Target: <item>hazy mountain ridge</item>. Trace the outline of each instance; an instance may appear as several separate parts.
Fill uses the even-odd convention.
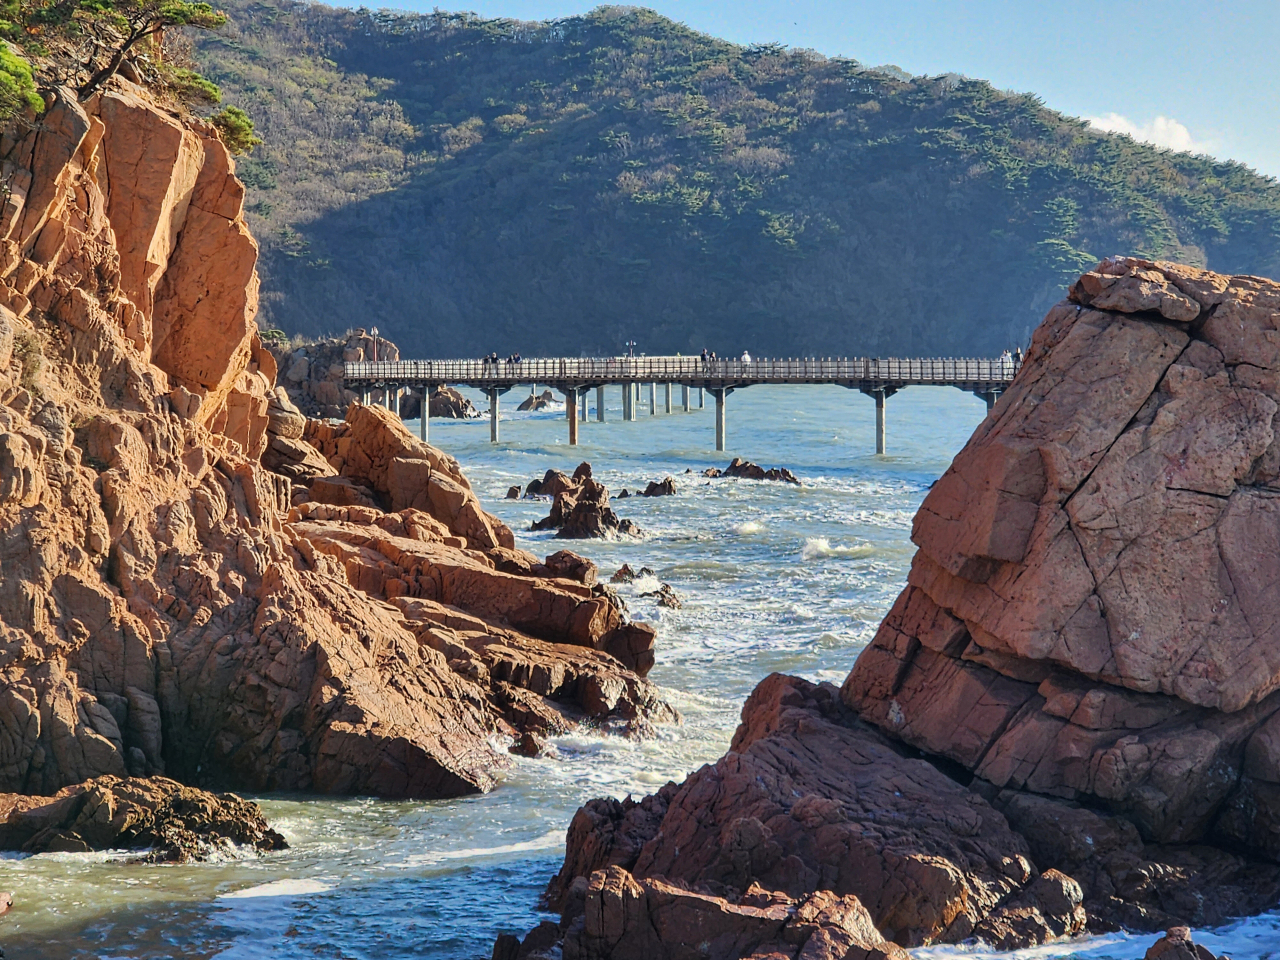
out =
[[[955,76],[904,79],[845,60],[772,46],[742,47],[707,37],[639,8],[601,8],[579,17],[538,25],[444,13],[426,15],[344,10],[304,4],[234,0],[226,7],[236,25],[223,36],[197,38],[201,67],[254,116],[267,143],[239,167],[249,185],[252,225],[263,244],[264,318],[291,332],[321,332],[377,324],[411,355],[613,353],[632,338],[647,352],[749,349],[771,355],[990,353],[1022,339],[1072,275],[1103,256],[1122,252],[1174,257],[1229,272],[1280,274],[1280,185],[1239,165],[1175,154],[1094,131],[1023,96]]]

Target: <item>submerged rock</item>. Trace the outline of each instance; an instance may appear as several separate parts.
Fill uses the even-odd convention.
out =
[[[1146,951],[1144,960],[1229,960],[1225,957],[1217,957],[1208,949],[1192,940],[1190,928],[1184,926],[1176,926],[1171,928]]]
[[[679,609],[683,606],[680,598],[669,584],[663,583],[658,590],[639,594],[639,596],[646,598],[655,598],[659,606],[674,609]]]
[[[161,777],[147,779],[104,776],[61,791],[51,798],[0,793],[0,849],[32,853],[124,849],[148,849],[148,859],[158,862],[200,861],[234,843],[261,851],[283,850],[288,846],[283,837],[268,826],[257,804],[229,794],[213,794]]]

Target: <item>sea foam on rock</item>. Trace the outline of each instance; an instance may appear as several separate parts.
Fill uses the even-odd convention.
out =
[[[756,687],[726,757],[640,802],[591,801],[569,827],[565,864],[548,889],[548,902],[565,911],[560,926],[567,954],[583,892],[661,879],[733,902],[754,884],[792,899],[821,891],[858,898],[881,934],[904,947],[978,939],[1007,950],[1092,930],[1210,924],[1272,908],[1280,896],[1280,450],[1272,422],[1280,404],[1280,284],[1253,277],[1228,277],[1173,264],[1117,257],[1086,274],[1041,325],[1015,382],[927,496],[912,528],[918,550],[906,587],[840,690],[774,674]]]

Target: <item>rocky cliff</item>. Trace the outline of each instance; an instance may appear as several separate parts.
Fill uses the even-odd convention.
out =
[[[912,527],[917,551],[906,587],[840,690],[773,675],[750,696],[728,755],[641,802],[591,801],[572,821],[564,866],[548,891],[565,957],[622,958],[651,932],[601,939],[601,923],[628,914],[627,884],[655,879],[742,906],[766,890],[794,900],[822,891],[859,901],[882,936],[904,946],[978,938],[1006,950],[1090,930],[1212,924],[1280,903],[1280,442],[1273,423],[1280,406],[1280,283],[1119,257],[1082,276],[1039,328],[1017,379],[927,496]]]
[[[545,562],[515,549],[510,531],[482,510],[455,461],[413,438],[386,412],[352,406],[343,425],[311,423],[274,393],[277,365],[256,334],[256,245],[245,226],[235,165],[210,126],[159,108],[142,89],[118,79],[85,103],[61,90],[35,126],[11,131],[0,143],[5,194],[0,239],[0,791],[49,794],[92,777],[165,774],[186,783],[411,797],[449,796],[489,788],[500,764],[491,735],[613,721],[632,726],[674,716],[640,675],[652,661],[653,630],[627,621],[620,603],[596,584],[591,564],[559,554]],[[324,502],[323,493],[358,489],[367,504]]]

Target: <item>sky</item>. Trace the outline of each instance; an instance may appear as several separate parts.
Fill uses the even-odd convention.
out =
[[[1265,174],[1280,177],[1280,13],[1277,0],[1161,0],[1103,2],[980,0],[655,0],[644,5],[700,31],[742,44],[772,42],[853,58],[869,66],[894,64],[913,74],[957,73],[990,81],[997,88],[1036,93],[1049,107],[1158,145],[1240,161]],[[485,16],[537,20],[581,14],[597,4],[590,0],[457,0],[366,0],[366,4],[429,12],[432,8],[470,10]]]

